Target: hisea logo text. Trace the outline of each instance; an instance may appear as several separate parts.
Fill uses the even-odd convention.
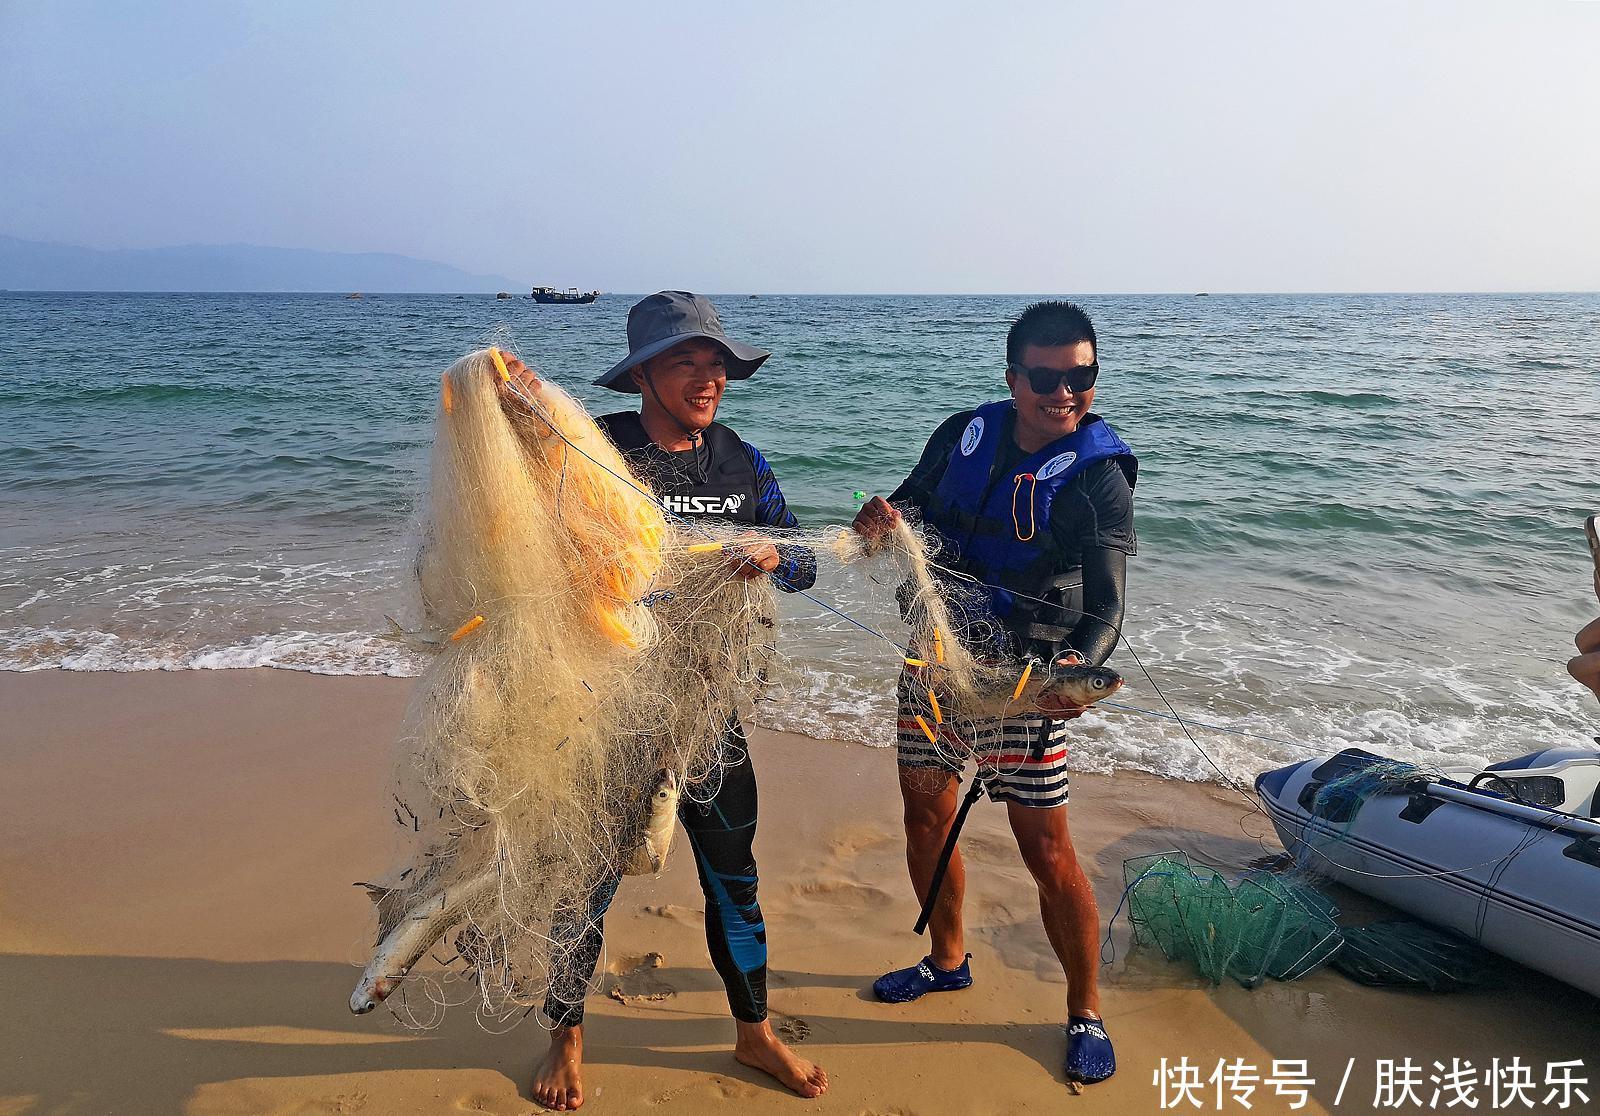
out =
[[[663,498],[663,504],[668,511],[679,514],[716,514],[731,515],[736,513],[742,505],[745,498],[744,494],[734,494],[723,497],[715,496],[667,496]]]

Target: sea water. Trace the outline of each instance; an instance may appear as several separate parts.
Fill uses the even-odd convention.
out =
[[[1575,629],[1595,611],[1580,520],[1600,507],[1600,295],[1522,295],[1094,296],[1080,299],[1098,323],[1102,372],[1096,406],[1141,456],[1125,643],[1111,661],[1129,680],[1117,703],[1080,719],[1073,760],[1080,769],[1138,768],[1185,778],[1234,776],[1353,744],[1420,762],[1464,763],[1591,740],[1600,710],[1561,670]],[[0,294],[0,669],[199,670],[262,666],[337,674],[415,674],[416,658],[376,635],[405,604],[439,373],[467,349],[505,343],[597,411],[637,403],[588,384],[625,353],[625,295],[578,307],[448,296]],[[764,451],[803,524],[848,523],[859,492],[886,493],[901,480],[946,415],[1004,395],[1004,330],[1030,297],[746,297],[716,299],[729,333],[775,353],[752,381],[730,383],[719,417]],[[786,684],[760,715],[769,725],[879,745],[891,743],[895,649],[806,600],[786,601]],[[894,637],[897,624],[844,573],[819,582],[816,595]]]

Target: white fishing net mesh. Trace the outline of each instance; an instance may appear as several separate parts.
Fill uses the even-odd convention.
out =
[[[561,946],[589,916],[589,896],[598,884],[619,872],[643,839],[663,779],[700,802],[715,794],[731,712],[747,712],[773,678],[779,626],[772,578],[739,576],[735,528],[668,517],[577,401],[546,380],[531,388],[505,384],[492,349],[459,360],[442,378],[418,573],[423,627],[396,634],[431,657],[414,690],[398,743],[393,812],[407,847],[384,885],[368,885],[378,907],[378,948],[364,978],[377,1001],[410,976],[391,1006],[409,1024],[431,1026],[447,1004],[473,1001],[485,1022],[523,1016],[543,1000]],[[892,569],[870,583],[898,588],[910,634],[884,638],[886,655],[904,654],[927,696],[925,728],[931,741],[961,760],[961,722],[1026,708],[1039,697],[1043,673],[1024,694],[1017,663],[979,663],[967,649],[985,644],[993,623],[959,583],[937,576],[920,534],[904,523],[871,547],[849,530],[762,532],[763,539],[809,548],[821,564],[887,563]]]

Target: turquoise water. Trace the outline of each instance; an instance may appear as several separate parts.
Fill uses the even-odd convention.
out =
[[[1084,299],[1102,333],[1099,409],[1142,454],[1128,639],[1181,713],[1329,747],[1355,743],[1420,759],[1502,756],[1556,742],[1584,742],[1600,717],[1561,670],[1574,629],[1594,611],[1580,519],[1600,507],[1600,295],[1100,296]],[[413,673],[416,663],[374,634],[405,598],[409,522],[422,482],[438,373],[462,352],[491,340],[510,345],[594,408],[620,400],[586,385],[621,355],[628,298],[610,295],[591,307],[547,307],[468,296],[180,295],[0,295],[0,668],[203,669],[264,665],[336,673]],[[949,412],[1003,394],[1003,331],[1027,297],[739,297],[718,299],[727,328],[777,354],[752,382],[731,384],[721,417],[766,452],[803,523],[848,521],[855,491],[887,491],[904,475],[933,426]],[[878,743],[888,740],[888,649],[802,602],[790,609],[788,690],[764,710],[769,723]],[[1078,764],[1204,777],[1207,764],[1168,722],[1110,710],[1084,719]],[[1295,753],[1289,746],[1201,732],[1198,739],[1228,769],[1244,773]],[[1126,704],[1163,708],[1126,649],[1113,660],[1129,677]],[[818,590],[847,608],[863,606],[843,575]]]

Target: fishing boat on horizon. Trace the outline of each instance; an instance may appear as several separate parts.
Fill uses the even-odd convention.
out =
[[[529,297],[538,304],[587,304],[595,302],[601,293],[598,289],[580,293],[577,287],[569,287],[565,292],[546,286],[534,286]]]

